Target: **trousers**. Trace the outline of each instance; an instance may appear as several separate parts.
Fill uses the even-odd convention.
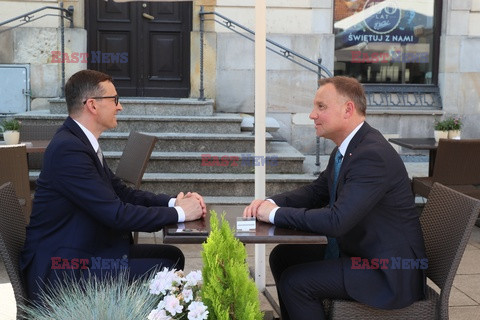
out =
[[[327,298],[338,299],[351,299],[345,289],[343,277],[343,264],[341,258],[324,260],[325,245],[289,245],[277,245],[272,251],[269,258],[270,266],[277,288],[282,320],[287,320],[292,319],[296,320],[325,319],[325,314],[322,301]]]

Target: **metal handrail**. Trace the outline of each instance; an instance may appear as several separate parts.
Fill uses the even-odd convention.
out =
[[[212,15],[220,17],[223,21],[218,20],[214,18],[213,21],[223,26],[245,38],[253,42],[255,42],[254,36],[255,32],[248,28],[219,13],[212,11],[206,12],[202,5],[199,12],[200,18],[200,42],[201,40],[200,49],[200,90],[199,88],[200,95],[199,100],[204,100],[203,73],[203,39],[205,15]],[[319,79],[324,76],[322,73],[323,72],[329,77],[333,76],[329,70],[321,64],[321,58],[318,63],[274,41],[267,38],[266,40],[267,44],[267,49],[300,66],[307,70],[308,70],[317,74]],[[247,33],[247,34],[240,32],[234,28],[237,27]],[[300,60],[295,60],[296,57]]]
[[[64,97],[65,75],[65,63],[63,58],[65,53],[64,42],[64,19],[70,21],[70,28],[74,27],[73,21],[73,17],[74,7],[70,5],[67,10],[63,6],[63,2],[59,2],[59,7],[47,6],[42,7],[31,11],[10,19],[0,22],[0,27],[15,21],[21,22],[20,23],[11,27],[4,29],[0,30],[0,33],[8,31],[16,28],[26,24],[40,19],[44,17],[51,16],[57,16],[61,17],[60,22],[61,37],[62,67],[62,79],[61,96]],[[43,11],[44,10],[59,10],[61,14],[54,14],[48,13],[37,17],[33,14]]]
[[[0,27],[2,26],[18,20],[23,23],[6,29],[0,30],[0,33],[7,31],[25,24],[31,22],[35,21],[43,17],[48,16],[59,16],[65,19],[70,21],[70,28],[73,28],[73,15],[74,7],[70,5],[68,9],[63,8],[63,3],[60,3],[60,7],[47,6],[33,10],[13,18],[7,20],[0,23]],[[61,15],[50,14],[46,14],[42,16],[34,18],[34,14],[47,9],[57,10],[61,11]]]
[[[201,5],[199,14],[200,18],[200,84],[199,93],[200,95],[199,100],[205,100],[204,93],[203,61],[204,31],[205,15],[210,14],[221,18],[225,21],[220,21],[214,18],[213,21],[223,26],[245,38],[255,43],[254,37],[256,32],[238,23],[219,13],[213,11],[209,12],[204,11],[204,7]],[[325,76],[322,71],[329,77],[333,77],[333,74],[325,67],[321,63],[322,59],[318,58],[318,63],[284,46],[270,39],[266,38],[267,45],[266,49],[267,49],[300,66],[307,70],[316,73],[318,80]],[[320,169],[320,156],[319,158],[320,140],[318,136],[316,138],[316,160],[315,165]],[[238,31],[234,28],[237,27],[248,33],[246,34]],[[300,61],[294,59],[299,57]],[[318,175],[319,171],[314,173]]]

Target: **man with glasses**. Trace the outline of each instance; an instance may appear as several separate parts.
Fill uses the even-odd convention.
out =
[[[65,85],[66,102],[69,115],[51,141],[45,153],[43,169],[38,179],[30,223],[27,229],[25,246],[21,258],[21,266],[29,299],[38,300],[40,291],[48,284],[72,276],[76,279],[92,275],[101,278],[126,268],[131,278],[142,275],[155,266],[184,269],[184,255],[178,248],[167,245],[133,245],[131,240],[131,231],[154,232],[168,224],[199,219],[206,214],[206,207],[203,199],[197,192],[179,193],[176,198],[163,194],[156,194],[129,188],[110,170],[101,153],[98,140],[102,132],[117,127],[117,113],[123,109],[110,76],[93,70],[83,70],[73,75]]]

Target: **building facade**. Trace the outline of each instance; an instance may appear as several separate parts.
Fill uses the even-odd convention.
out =
[[[433,137],[433,121],[447,114],[459,115],[463,120],[462,138],[480,138],[480,61],[475,55],[480,49],[480,0],[267,0],[267,38],[314,61],[318,61],[334,74],[344,74],[356,77],[369,89],[368,121],[388,137]],[[199,0],[179,4],[146,2],[116,3],[112,1],[77,0],[63,2],[64,8],[73,7],[73,29],[65,21],[65,77],[85,68],[98,69],[112,74],[121,95],[145,97],[185,97],[196,98],[200,96],[202,69],[204,97],[214,99],[216,112],[254,114],[254,44],[221,24],[226,20],[211,14],[205,15],[205,33],[200,33],[200,10],[217,12],[250,29],[255,29],[255,0]],[[315,132],[309,116],[319,75],[267,50],[267,115],[279,121],[279,134],[304,154],[314,153],[316,146]],[[58,17],[47,16],[19,27],[0,33],[0,64],[30,63],[32,110],[48,109],[48,98],[60,96],[62,71],[59,55],[61,44]],[[44,6],[59,6],[58,1],[0,1],[0,22]],[[320,139],[320,153],[329,153],[333,145]],[[200,37],[204,39],[202,65],[200,58]],[[88,53],[88,58],[82,60],[82,53]],[[289,56],[288,50],[282,55]]]

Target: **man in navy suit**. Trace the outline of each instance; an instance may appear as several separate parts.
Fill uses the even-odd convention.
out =
[[[122,108],[110,76],[96,71],[84,70],[72,75],[65,87],[66,100],[69,115],[49,144],[44,156],[43,168],[38,179],[30,223],[27,229],[26,240],[20,263],[29,299],[37,300],[40,290],[44,289],[46,284],[61,280],[66,276],[79,278],[90,275],[101,277],[114,274],[122,269],[126,269],[131,277],[140,276],[155,266],[184,269],[184,254],[176,247],[165,245],[132,245],[131,231],[154,232],[168,224],[199,219],[207,213],[203,198],[196,193],[179,193],[176,198],[163,194],[155,194],[130,188],[112,173],[99,149],[98,139],[103,131],[117,127],[116,115]]]
[[[243,210],[246,217],[255,216],[259,220],[281,226],[327,235],[330,239],[327,247],[319,245],[278,245],[270,253],[270,265],[277,287],[283,319],[325,319],[322,299],[352,299],[377,308],[388,309],[402,308],[424,297],[426,257],[419,217],[406,169],[400,157],[380,133],[366,122],[366,99],[362,85],[352,78],[344,77],[335,77],[321,80],[310,117],[314,122],[317,135],[331,140],[336,144],[326,169],[312,184],[263,200],[255,200]],[[336,180],[334,173],[337,159],[339,168]]]

